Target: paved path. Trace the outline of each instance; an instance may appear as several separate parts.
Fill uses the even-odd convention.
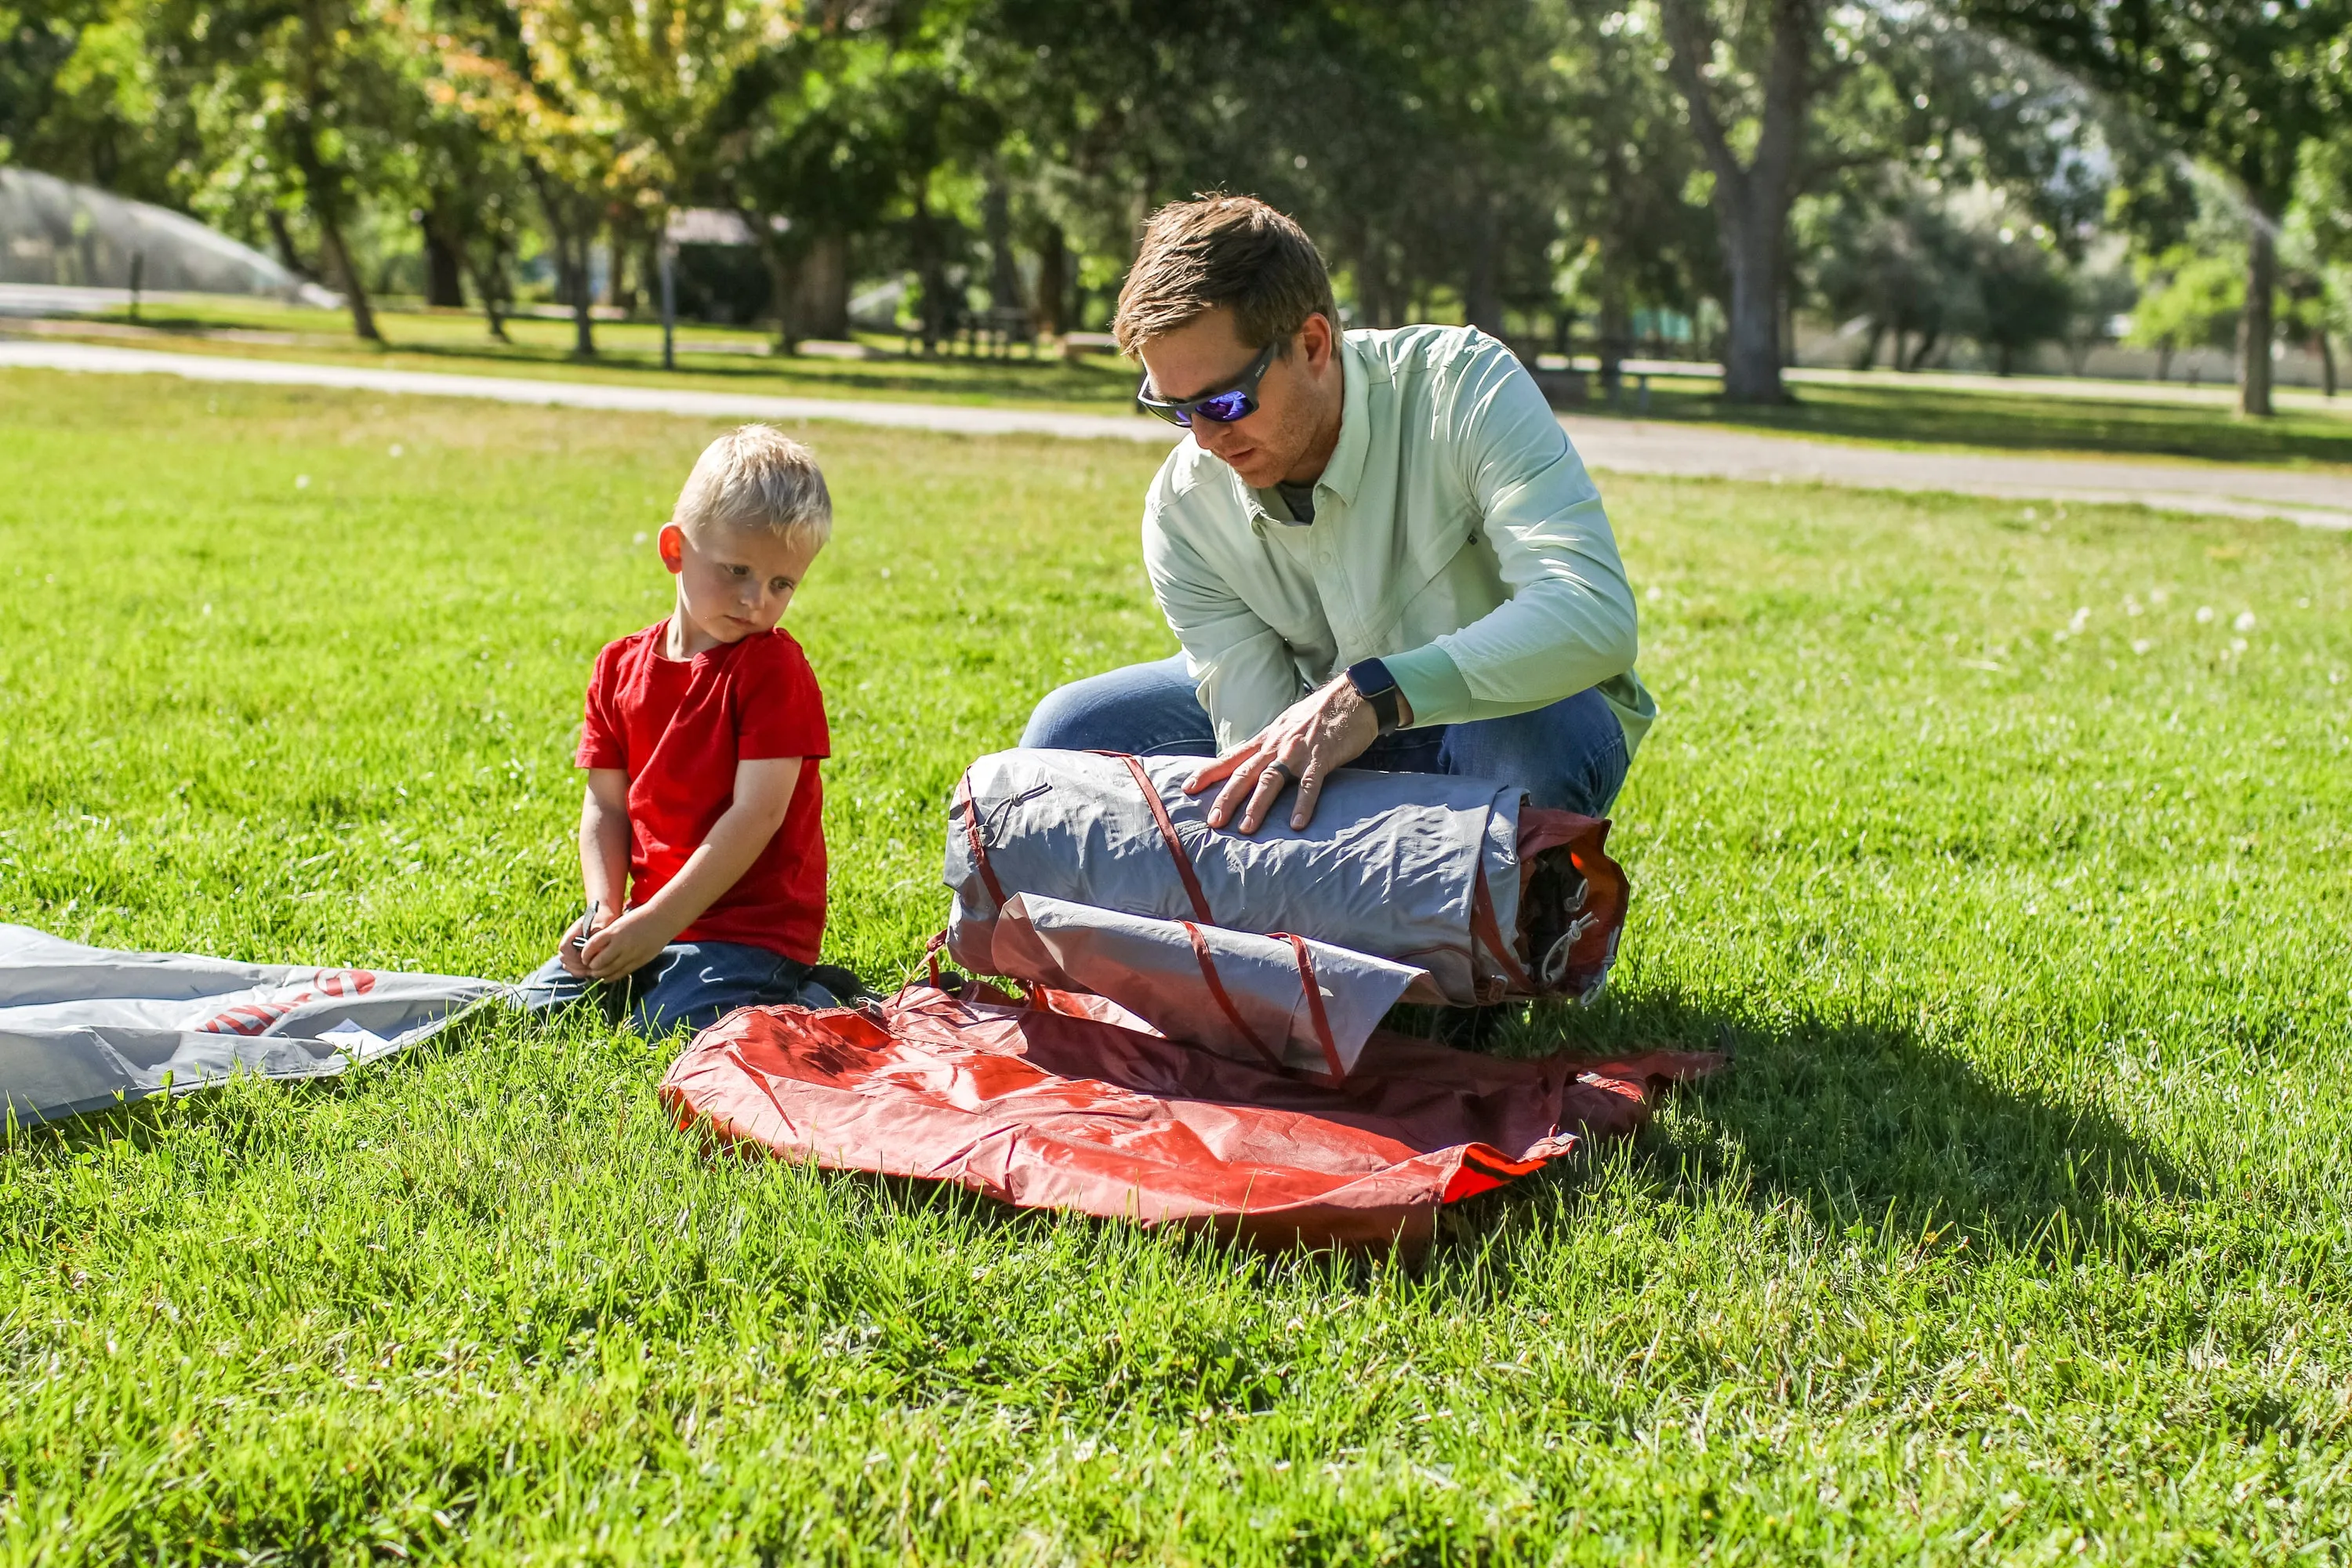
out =
[[[1610,471],[1960,493],[2024,500],[2126,503],[2210,515],[2283,518],[2313,527],[2352,531],[2352,477],[2252,467],[1927,452],[1757,435],[1688,425],[1563,416],[1561,420],[1591,468]],[[1027,434],[1068,438],[1111,438],[1166,446],[1171,428],[1151,418],[948,404],[841,400],[638,385],[398,371],[51,342],[0,341],[0,366],[116,374],[166,374],[204,381],[341,388],[385,394],[469,397],[520,404],[721,417],[834,421],[976,436]]]
[[[2352,531],[2352,476],[2276,468],[1927,451],[1771,437],[1663,422],[1624,421],[1563,416],[1561,421],[1591,468],[1620,472],[1696,476],[1915,491],[1941,491],[2026,500],[2140,504],[2168,510],[2246,517],[2278,517],[2317,528]]]

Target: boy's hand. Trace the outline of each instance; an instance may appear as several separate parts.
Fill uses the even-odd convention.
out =
[[[556,955],[564,971],[577,978],[593,978],[592,974],[584,961],[583,951],[587,942],[593,934],[589,926],[592,914],[584,914],[569,926],[558,944]]]
[[[675,934],[648,907],[629,910],[602,926],[585,943],[581,954],[588,977],[608,981],[622,979],[657,957]]]

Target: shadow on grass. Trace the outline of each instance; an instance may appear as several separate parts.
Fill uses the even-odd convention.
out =
[[[1684,1113],[1642,1135],[1639,1146],[1652,1179],[1674,1187],[1745,1180],[1755,1205],[1798,1204],[1825,1226],[1916,1237],[1948,1231],[2037,1253],[2138,1256],[2157,1244],[2137,1217],[2147,1204],[2196,1195],[2194,1179],[2099,1108],[2030,1084],[2000,1084],[1962,1057],[1906,1028],[1837,1017],[1802,1016],[1760,1021],[1670,996],[1612,1000],[1587,1021],[1548,1011],[1530,1020],[1524,1044],[1600,1057],[1641,1042],[1729,1050],[1732,1061],[1721,1074],[1678,1090]]]

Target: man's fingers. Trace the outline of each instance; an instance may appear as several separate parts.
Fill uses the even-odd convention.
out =
[[[1220,756],[1204,764],[1187,779],[1181,788],[1188,794],[1198,794],[1210,784],[1226,777],[1237,767],[1255,754],[1256,748],[1254,742]]]
[[[1300,778],[1290,824],[1294,831],[1304,830],[1311,822],[1316,811],[1324,780],[1318,768],[1311,765]]]
[[[1277,760],[1267,764],[1258,773],[1237,830],[1245,835],[1254,832],[1270,815],[1275,803],[1295,775],[1287,764]]]
[[[1222,827],[1255,788],[1264,767],[1261,762],[1256,767],[1237,770],[1228,778],[1209,808],[1207,819],[1212,827]]]

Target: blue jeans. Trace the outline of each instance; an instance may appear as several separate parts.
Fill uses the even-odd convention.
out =
[[[1597,690],[1589,689],[1545,707],[1509,717],[1402,731],[1377,741],[1352,766],[1379,771],[1434,773],[1486,778],[1521,785],[1537,805],[1605,816],[1622,784],[1630,762],[1622,724]],[[1075,681],[1050,693],[1034,711],[1020,743],[1028,747],[1208,756],[1217,752],[1212,722],[1198,700],[1181,655]]]
[[[813,977],[812,967],[764,948],[730,942],[677,942],[666,947],[655,959],[618,981],[602,982],[576,977],[554,957],[521,983],[519,1001],[528,1011],[545,1011],[592,999],[600,1005],[608,1023],[618,1025],[625,1018],[647,1037],[660,1037],[681,1026],[699,1031],[740,1006],[788,1004],[824,1008],[840,1005],[835,994]]]

